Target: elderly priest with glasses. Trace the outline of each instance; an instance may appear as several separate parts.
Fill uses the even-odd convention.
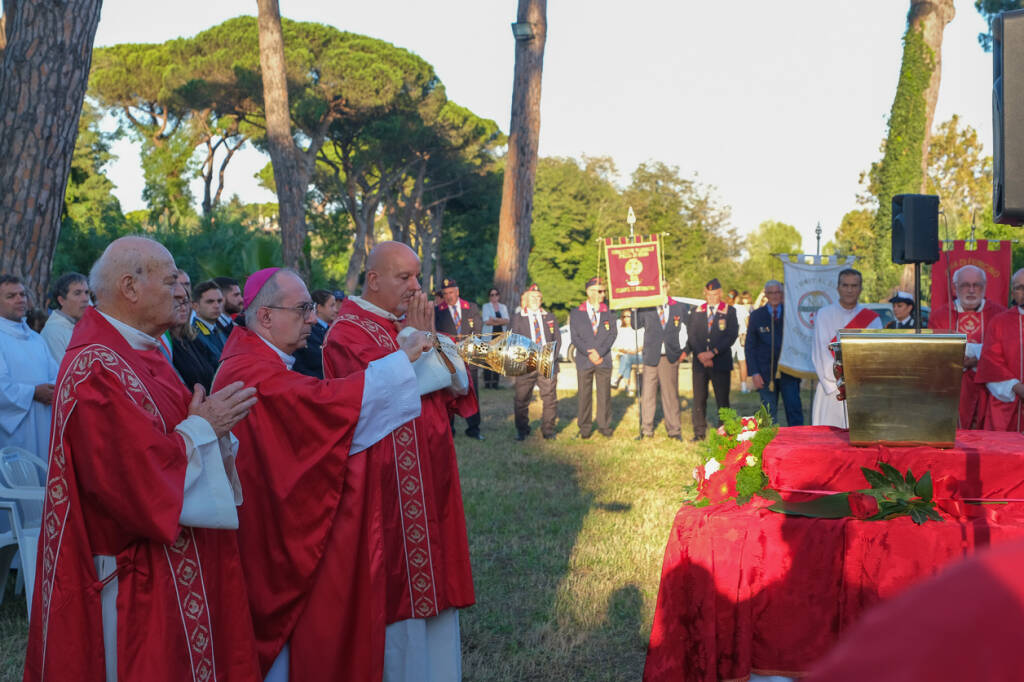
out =
[[[239,380],[256,388],[258,401],[248,418],[235,429],[240,442],[239,472],[246,498],[240,512],[239,544],[245,572],[261,670],[268,680],[381,680],[384,645],[384,574],[377,555],[379,479],[367,475],[367,448],[421,413],[413,364],[429,344],[426,334],[413,330],[399,341],[397,349],[344,378],[322,380],[292,371],[293,353],[304,345],[316,320],[314,302],[299,275],[288,269],[268,268],[249,276],[244,289],[244,327],[236,327],[226,343],[214,388]]]

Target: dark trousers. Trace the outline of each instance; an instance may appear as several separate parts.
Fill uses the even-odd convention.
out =
[[[787,426],[803,426],[803,411],[800,396],[800,390],[801,378],[782,373],[778,379],[774,379],[770,388],[766,387],[759,390],[761,401],[767,408],[773,422],[778,424],[778,401],[781,394],[786,414]]]
[[[470,436],[474,437],[479,434],[481,418],[479,410],[465,419],[467,427],[465,433]],[[467,363],[467,369],[470,376],[473,390],[479,405],[478,376],[478,368]],[[450,424],[454,434],[455,429],[455,415],[450,415]]]
[[[720,371],[709,368],[708,369],[695,360],[692,372],[693,396],[692,423],[695,437],[702,438],[706,435],[707,423],[706,407],[708,396],[708,383],[711,383],[718,408],[730,408],[729,398],[731,370]],[[718,424],[717,413],[714,424]]]
[[[514,381],[514,420],[517,433],[525,435],[531,432],[529,421],[529,405],[532,399],[532,394],[535,384],[539,389],[542,405],[541,431],[545,437],[554,435],[556,420],[556,411],[557,395],[556,391],[557,377],[545,378],[535,371],[528,374],[516,377]]]
[[[657,366],[642,365],[643,382],[641,398],[642,432],[645,436],[653,435],[655,414],[659,391],[666,430],[669,436],[676,436],[681,434],[679,393],[678,389],[678,362],[669,362],[663,354]]]
[[[583,437],[589,437],[593,430],[592,411],[593,405],[592,388],[596,383],[597,405],[597,411],[596,418],[598,429],[603,435],[611,436],[610,420],[611,368],[610,363],[603,363],[608,365],[582,369],[577,366],[578,392],[578,416],[577,421],[580,433]]]
[[[485,388],[499,388],[499,380],[501,375],[488,369],[484,369],[483,372],[484,384]]]

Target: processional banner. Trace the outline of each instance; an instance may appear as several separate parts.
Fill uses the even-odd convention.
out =
[[[657,234],[644,236],[609,238],[604,238],[604,251],[608,276],[608,300],[610,309],[636,308],[663,305],[667,300],[667,294],[662,288],[662,264],[661,243]]]
[[[808,255],[792,256],[780,253],[779,257],[783,264],[784,286],[784,327],[783,340],[778,369],[790,375],[811,379],[816,377],[812,356],[815,315],[820,308],[837,300],[837,281],[839,272],[852,266],[856,256],[822,256]]]
[[[940,253],[939,259],[932,267],[931,309],[933,310],[955,299],[952,277],[956,270],[965,265],[974,265],[982,269],[986,275],[986,291],[985,298],[1005,306],[1009,301],[1009,282],[1011,275],[1012,241],[1002,241],[980,240],[975,241],[956,240],[943,243],[943,249]]]

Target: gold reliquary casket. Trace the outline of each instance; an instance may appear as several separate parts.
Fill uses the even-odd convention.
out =
[[[955,439],[966,339],[965,334],[937,334],[882,330],[839,330],[838,341],[830,345],[835,353],[835,376],[845,397],[851,444],[926,445],[937,447],[952,447]]]

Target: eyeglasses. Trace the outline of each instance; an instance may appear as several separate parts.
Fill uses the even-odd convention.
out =
[[[489,297],[498,297],[500,294],[497,292],[493,292],[489,294]]]
[[[314,312],[316,308],[316,303],[309,301],[311,302],[305,302],[293,307],[288,307],[267,305],[262,307],[274,309],[287,310],[293,311],[298,313],[304,317]]]

